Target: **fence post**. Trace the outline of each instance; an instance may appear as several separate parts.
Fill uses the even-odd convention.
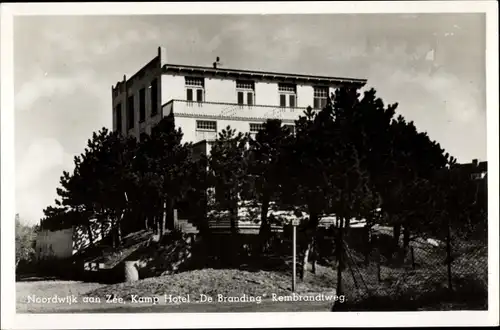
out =
[[[450,225],[448,220],[447,228],[446,249],[446,255],[447,253],[446,260],[447,265],[448,283],[448,287],[451,292],[453,290],[452,283],[452,276],[451,265],[452,261],[451,254],[451,230]]]
[[[412,268],[414,271],[416,267],[415,262],[414,252],[414,248],[413,246],[409,247],[411,248],[411,256]]]
[[[376,252],[376,256],[377,274],[377,278],[379,284],[381,281],[381,260],[380,251],[377,247]]]

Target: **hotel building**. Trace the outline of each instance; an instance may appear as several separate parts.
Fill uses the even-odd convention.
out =
[[[259,131],[267,119],[280,119],[284,125],[290,125],[292,130],[294,123],[309,105],[318,110],[325,105],[328,96],[338,87],[347,85],[361,88],[367,81],[363,79],[345,78],[271,72],[252,71],[221,68],[218,62],[214,62],[212,67],[181,65],[168,63],[165,47],[159,47],[157,55],[148,63],[130,78],[124,76],[122,81],[112,86],[113,130],[141,140],[163,117],[172,115],[176,126],[182,129],[184,142],[193,142],[199,152],[208,153],[210,144],[220,131],[228,126],[241,132],[253,135]]]

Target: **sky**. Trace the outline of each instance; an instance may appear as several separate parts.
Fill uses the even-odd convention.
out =
[[[257,70],[359,78],[368,79],[367,88],[373,87],[386,104],[399,103],[397,113],[414,122],[419,131],[424,131],[460,162],[469,162],[473,159],[486,160],[485,14],[309,14],[311,15],[200,15],[116,16],[17,16],[14,20],[14,52],[16,211],[26,223],[35,224],[43,215],[42,209],[54,202],[61,172],[73,169],[73,157],[83,152],[87,141],[93,132],[103,127],[112,128],[111,87],[125,75],[130,76],[157,55],[157,46],[166,46],[168,63],[208,66],[219,56],[225,68]]]

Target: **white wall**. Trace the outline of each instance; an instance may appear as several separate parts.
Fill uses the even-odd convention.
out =
[[[162,105],[173,99],[179,99],[184,100],[186,99],[185,84],[185,80],[184,76],[176,75],[172,75],[162,74],[161,79],[161,85],[162,83],[161,92],[161,101]]]
[[[49,231],[47,230],[39,232],[36,239],[36,251],[37,259],[47,259],[54,258],[59,259],[66,258],[72,256],[73,252],[73,229],[71,228],[57,231]]]
[[[237,103],[237,99],[236,80],[232,79],[207,78],[204,80],[205,86],[205,102]],[[161,79],[162,87],[162,105],[173,99],[186,100],[185,84],[185,80],[184,76],[177,75],[163,74]],[[279,100],[278,83],[260,82],[255,82],[255,88],[254,105],[260,105],[279,106]],[[297,106],[302,107],[313,106],[313,86],[303,85],[297,85]]]
[[[235,80],[226,79],[205,78],[205,102],[237,103],[237,99],[236,84]]]
[[[278,83],[255,82],[255,104],[260,105],[270,105],[279,106]]]
[[[303,85],[297,85],[297,106],[300,107],[306,107],[311,106],[311,108],[314,104],[314,90],[313,86]]]

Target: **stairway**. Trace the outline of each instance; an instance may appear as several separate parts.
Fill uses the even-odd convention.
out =
[[[193,224],[186,219],[177,219],[176,223],[175,224],[175,229],[187,234],[198,234],[199,232],[198,228]]]

